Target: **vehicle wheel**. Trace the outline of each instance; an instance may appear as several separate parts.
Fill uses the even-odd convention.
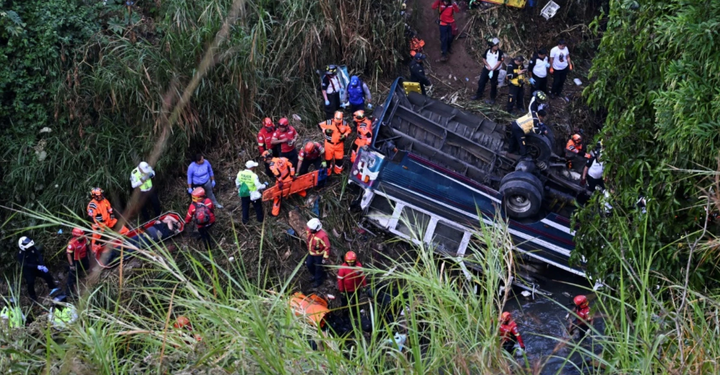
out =
[[[529,133],[526,137],[526,146],[528,150],[528,154],[535,160],[541,162],[545,162],[549,160],[552,153],[552,143],[545,136],[533,133]]]
[[[513,179],[504,183],[500,188],[500,192],[503,197],[503,206],[508,216],[513,219],[523,219],[531,217],[539,213],[542,205],[543,191],[538,189],[536,185],[530,182],[520,179]]]
[[[544,190],[543,184],[538,177],[531,173],[522,171],[515,171],[510,173],[509,173],[503,177],[500,183],[501,188],[507,182],[514,180],[521,180],[530,183],[542,194]]]

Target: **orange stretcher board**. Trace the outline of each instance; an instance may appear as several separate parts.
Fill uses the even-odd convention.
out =
[[[518,8],[523,8],[526,6],[527,0],[481,0],[481,1],[494,4],[501,5],[505,5]]]
[[[277,196],[286,197],[317,186],[319,182],[324,181],[327,177],[327,173],[325,169],[319,169],[300,176],[293,180],[282,183],[282,190],[279,189],[277,183],[272,187],[267,189],[263,192],[262,199],[264,201],[268,201],[272,200]]]

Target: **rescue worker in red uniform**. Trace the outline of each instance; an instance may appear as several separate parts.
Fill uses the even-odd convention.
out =
[[[85,274],[89,269],[89,259],[87,255],[88,253],[89,244],[83,230],[79,228],[73,228],[72,233],[73,238],[69,242],[66,250],[66,254],[69,265],[69,270],[66,282],[66,295],[73,295],[76,291],[74,287],[80,273]]]
[[[525,350],[525,346],[516,324],[512,318],[511,314],[508,312],[503,312],[501,316],[501,324],[499,330],[499,335],[502,341],[503,349],[512,354],[516,341],[522,350]]]
[[[321,222],[316,217],[308,221],[306,231],[307,236],[308,254],[306,261],[306,265],[312,277],[313,287],[318,287],[322,284],[326,277],[326,272],[323,265],[327,263],[330,255],[330,242],[326,232],[322,228]]]
[[[275,126],[271,119],[266,117],[263,121],[263,125],[259,132],[257,137],[258,141],[258,146],[259,154],[262,155],[266,151],[271,150],[273,155],[279,155],[280,151],[280,144],[273,145],[272,142],[273,135],[275,131]],[[271,177],[273,176],[271,172],[269,167],[269,163],[265,163],[265,171],[268,176]]]
[[[214,213],[214,206],[211,200],[205,196],[205,190],[201,187],[196,187],[191,194],[192,198],[192,202],[188,209],[185,219],[185,223],[190,223],[191,220],[195,220],[200,238],[202,240],[206,247],[210,247],[212,239],[209,230],[214,224],[216,219]]]
[[[373,133],[372,132],[372,124],[370,120],[366,118],[365,114],[363,110],[359,110],[354,113],[354,121],[356,126],[357,136],[352,147],[351,152],[351,163],[354,163],[357,155],[357,150],[362,147],[371,145]]]
[[[96,253],[102,246],[98,241],[101,237],[101,233],[105,231],[106,228],[114,229],[118,222],[110,202],[104,196],[104,192],[100,187],[96,187],[91,190],[91,198],[92,198],[87,207],[87,211],[88,215],[94,223],[92,227],[94,231],[91,243],[91,250]],[[119,233],[124,235],[130,230],[124,225],[119,231]]]
[[[263,155],[267,163],[269,162],[271,171],[276,179],[278,189],[282,190],[284,184],[291,184],[295,177],[295,170],[287,158],[282,157],[272,158],[272,156],[267,150]],[[272,216],[278,216],[280,212],[282,196],[278,195],[273,199]],[[304,198],[307,194],[306,190],[296,193]]]
[[[590,313],[589,301],[585,295],[576,295],[573,300],[574,307],[573,314],[574,315],[568,330],[572,336],[578,329],[581,338],[588,334],[590,332],[592,324],[592,317]]]
[[[314,165],[316,170],[322,168],[326,168],[327,164],[323,158],[325,151],[324,147],[319,142],[307,142],[299,153],[298,158],[298,176],[308,173],[309,167],[310,165]]]
[[[288,159],[294,168],[297,166],[298,160],[298,153],[295,146],[295,142],[297,141],[298,134],[294,128],[289,123],[287,118],[282,118],[278,121],[278,125],[273,135],[271,143],[273,145],[280,145],[280,152],[279,156]]]
[[[565,156],[567,160],[569,170],[573,168],[573,161],[584,158],[588,159],[592,157],[585,152],[583,142],[582,136],[579,134],[573,134],[566,144],[565,152]],[[584,166],[586,164],[583,162],[579,163]]]
[[[367,286],[366,278],[362,270],[362,264],[358,262],[355,252],[350,251],[345,254],[344,261],[337,273],[338,290],[343,294],[341,305],[343,307],[348,305],[350,301],[358,302],[356,292],[362,287]]]
[[[325,140],[325,159],[328,164],[328,176],[333,173],[338,174],[342,173],[343,168],[344,148],[344,142],[351,131],[350,127],[346,123],[343,118],[343,112],[336,111],[333,118],[322,122],[317,125],[322,129]],[[335,160],[332,168],[329,167]]]

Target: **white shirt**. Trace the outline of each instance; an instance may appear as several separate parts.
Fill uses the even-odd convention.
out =
[[[556,70],[562,70],[568,67],[568,63],[567,58],[570,54],[567,46],[561,50],[558,46],[551,48],[550,57],[553,59],[552,68]]]
[[[335,92],[339,92],[342,88],[340,84],[340,80],[339,80],[338,76],[334,76],[334,77],[329,79],[329,83],[327,88],[326,91],[327,94],[331,94]]]
[[[492,48],[488,48],[485,55],[485,59],[487,64],[491,69],[488,70],[492,70],[498,62],[500,57],[500,53],[501,53],[499,49],[493,53]]]
[[[536,76],[540,78],[545,78],[547,75],[548,69],[547,71],[546,63],[548,63],[548,58],[547,55],[544,59],[536,58],[535,65],[534,65],[532,73]]]
[[[603,163],[596,158],[592,164],[588,169],[588,172],[587,172],[589,176],[595,179],[602,179],[603,171],[604,168]]]

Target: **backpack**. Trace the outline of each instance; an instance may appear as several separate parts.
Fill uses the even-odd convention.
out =
[[[211,219],[211,213],[209,207],[202,203],[193,203],[195,206],[195,210],[194,217],[196,224],[201,225],[205,225],[210,223]]]

